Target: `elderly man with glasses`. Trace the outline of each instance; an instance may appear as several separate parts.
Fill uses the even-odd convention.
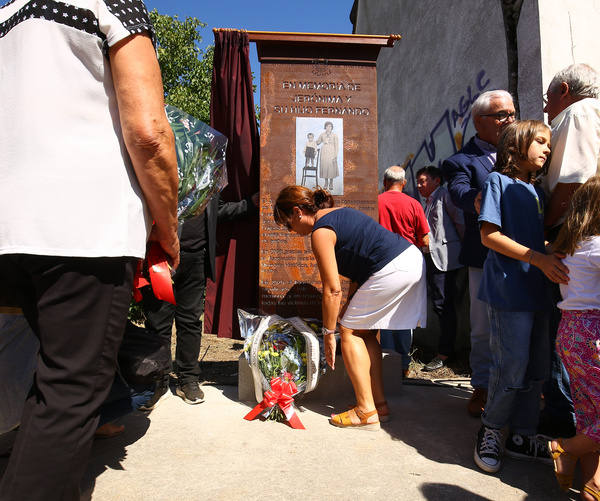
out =
[[[600,171],[600,98],[600,76],[593,68],[585,64],[574,64],[558,72],[550,83],[547,92],[544,96],[544,110],[548,115],[548,121],[552,128],[552,156],[548,172],[543,183],[544,190],[550,198],[545,218],[545,225],[551,236],[560,225],[573,192],[590,177]]]
[[[479,300],[477,296],[487,250],[481,243],[476,205],[476,200],[488,175],[493,169],[496,158],[496,149],[501,129],[515,120],[515,110],[511,95],[505,90],[493,90],[481,94],[473,104],[471,112],[476,133],[464,146],[461,150],[444,161],[442,165],[442,172],[448,183],[448,189],[453,203],[464,212],[465,231],[459,258],[460,263],[468,267],[470,302],[471,351],[470,355],[471,381],[474,391],[467,408],[470,415],[477,418],[481,415],[486,401],[491,359],[489,343],[489,323],[486,304]]]
[[[567,207],[575,190],[591,177],[600,171],[600,75],[591,67],[585,64],[573,64],[558,72],[552,79],[544,96],[544,110],[548,115],[548,120],[552,129],[552,139],[551,144],[552,154],[547,175],[542,179],[542,185],[548,198],[546,206],[545,221],[547,237],[550,242],[554,240],[562,224]],[[549,330],[552,352],[551,376],[544,386],[545,407],[540,416],[539,432],[554,437],[568,437],[575,434],[575,417],[569,387],[569,377],[560,359],[554,349],[554,343],[561,314],[559,308],[554,308]],[[562,299],[557,285],[552,284],[554,304]]]

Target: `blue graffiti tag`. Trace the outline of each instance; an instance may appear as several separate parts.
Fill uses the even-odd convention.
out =
[[[416,184],[414,174],[418,168],[428,164],[434,164],[441,165],[444,159],[455,153],[462,147],[465,137],[467,128],[471,122],[470,112],[472,105],[482,92],[490,83],[490,79],[485,77],[485,70],[481,70],[477,75],[475,89],[468,85],[464,94],[460,96],[457,107],[445,110],[428,135],[423,141],[415,154],[410,155],[410,159],[405,168],[413,185],[407,187],[409,191],[416,191]]]

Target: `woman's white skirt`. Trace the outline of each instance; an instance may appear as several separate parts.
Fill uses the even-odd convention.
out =
[[[427,308],[427,299],[425,269],[425,262],[421,252],[416,246],[412,245],[379,271],[373,274],[355,293],[340,323],[350,329],[409,329],[426,326]]]

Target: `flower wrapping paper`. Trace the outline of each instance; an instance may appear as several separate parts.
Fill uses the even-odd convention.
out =
[[[165,105],[165,112],[175,137],[175,147],[177,159],[179,180],[178,195],[178,220],[181,222],[201,214],[212,197],[227,185],[227,176],[226,159],[227,139],[224,135],[213,129],[203,122],[177,108],[170,105]]]
[[[244,352],[252,372],[256,399],[258,403],[263,399],[264,393],[272,389],[270,383],[273,378],[281,378],[294,383],[298,391],[295,396],[312,391],[316,387],[319,378],[325,371],[326,366],[321,339],[317,335],[320,330],[320,322],[316,320],[304,320],[299,317],[283,318],[276,315],[253,314],[238,308],[238,316],[240,324],[240,332],[245,339]],[[283,420],[276,410],[270,410],[268,417],[272,419]]]

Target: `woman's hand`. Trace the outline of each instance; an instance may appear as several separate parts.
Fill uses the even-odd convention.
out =
[[[569,280],[568,274],[569,270],[556,255],[550,253],[550,255],[532,251],[533,253],[530,262],[541,270],[546,276],[550,280],[555,283],[562,284],[567,284]]]
[[[324,349],[327,363],[333,371],[335,368],[336,338],[334,333],[330,334],[324,334],[323,338],[324,342]]]

